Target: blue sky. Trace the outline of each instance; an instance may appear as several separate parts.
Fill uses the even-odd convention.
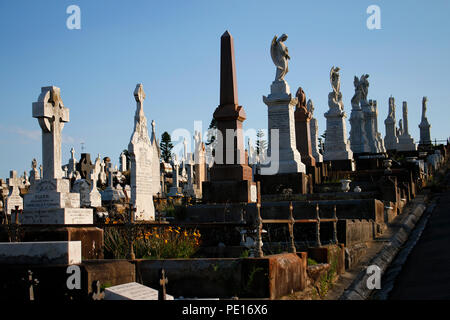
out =
[[[32,157],[41,162],[41,141],[39,124],[31,115],[32,102],[36,101],[42,86],[54,85],[60,87],[64,105],[70,109],[70,122],[64,127],[62,149],[63,163],[67,163],[70,148],[74,147],[79,158],[81,141],[94,159],[99,153],[117,163],[120,152],[127,147],[132,132],[135,107],[133,92],[137,83],[143,83],[147,96],[144,107],[149,123],[154,119],[158,136],[164,131],[172,132],[178,128],[185,128],[193,132],[194,120],[202,120],[205,131],[219,102],[220,35],[227,29],[234,36],[239,100],[246,110],[245,129],[267,128],[267,109],[261,98],[268,93],[276,72],[269,55],[269,43],[275,34],[287,33],[289,37],[286,43],[292,56],[286,78],[293,92],[301,85],[314,104],[321,134],[326,126],[323,114],[328,109],[327,96],[330,91],[329,72],[332,65],[341,67],[341,86],[346,112],[350,114],[350,101],[354,93],[353,78],[367,72],[370,76],[369,98],[377,100],[379,109],[378,126],[383,136],[388,107],[388,99],[391,94],[396,98],[397,120],[401,115],[401,101],[408,101],[410,133],[418,140],[422,96],[428,96],[428,118],[432,125],[432,138],[447,139],[448,133],[450,91],[448,75],[450,71],[450,2],[445,0],[423,1],[284,1],[282,5],[275,1],[226,0],[144,1],[61,1],[1,1],[0,5],[0,67],[1,116],[0,121],[0,177],[6,178],[10,170],[29,171]],[[81,30],[69,30],[66,26],[66,8],[73,3],[81,8]],[[381,30],[367,30],[367,7],[373,3],[381,8]]]

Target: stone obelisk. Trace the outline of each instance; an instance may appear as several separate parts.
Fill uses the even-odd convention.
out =
[[[252,181],[252,170],[246,163],[242,128],[243,122],[246,118],[244,108],[238,104],[238,100],[233,37],[227,30],[221,37],[221,56],[220,79],[220,103],[214,112],[213,116],[217,123],[217,135],[216,139],[217,143],[215,151],[215,160],[210,172],[210,181],[203,184],[204,193],[203,196],[204,200],[210,202],[250,202],[257,199],[252,199],[252,185],[256,188]]]

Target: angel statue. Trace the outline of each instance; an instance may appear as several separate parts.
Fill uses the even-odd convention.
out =
[[[279,38],[275,35],[271,43],[270,51],[272,60],[276,67],[276,74],[275,81],[283,81],[285,76],[289,70],[288,69],[288,61],[290,57],[288,53],[288,49],[284,43],[288,37],[286,34],[282,34]]]
[[[359,84],[361,92],[361,97],[362,101],[367,102],[368,91],[369,83],[367,79],[369,78],[369,75],[367,74],[363,74],[365,75],[362,75],[359,81]]]
[[[335,67],[333,66],[330,71],[330,81],[333,91],[329,93],[328,100],[329,107],[336,110],[340,109],[342,112],[343,110],[342,94],[340,91],[340,75],[339,73],[340,69],[339,67]]]
[[[330,82],[333,89],[333,92],[335,93],[336,97],[340,91],[340,77],[339,73],[340,69],[339,67],[335,67],[333,66],[330,71]]]

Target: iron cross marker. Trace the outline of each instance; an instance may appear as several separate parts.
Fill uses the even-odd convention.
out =
[[[46,180],[55,179],[59,179],[63,177],[63,172],[61,168],[61,140],[62,138],[61,133],[64,126],[64,123],[69,122],[69,109],[65,108],[60,96],[60,88],[52,86],[41,88],[41,93],[37,102],[32,103],[32,116],[38,119],[42,132],[43,175],[40,177]]]
[[[159,291],[159,300],[166,300],[166,285],[168,282],[168,280],[165,275],[165,271],[166,270],[162,269],[160,271],[161,280],[160,278],[160,284],[161,288]]]

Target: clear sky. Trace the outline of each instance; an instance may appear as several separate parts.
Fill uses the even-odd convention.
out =
[[[117,163],[120,152],[127,147],[133,128],[133,120],[136,107],[133,92],[137,83],[143,83],[147,98],[144,105],[149,124],[154,118],[158,137],[164,131],[171,133],[178,127],[193,131],[195,120],[201,120],[205,131],[219,102],[220,36],[228,29],[234,38],[239,101],[247,113],[244,129],[267,129],[267,109],[261,97],[268,94],[276,71],[268,52],[273,35],[288,34],[287,44],[291,57],[287,79],[293,94],[300,85],[313,101],[321,135],[326,125],[323,114],[328,110],[327,97],[330,91],[329,72],[332,65],[341,67],[341,86],[346,112],[350,115],[350,101],[354,93],[353,78],[367,72],[370,76],[369,99],[378,100],[378,127],[384,138],[384,121],[387,115],[389,95],[396,98],[397,120],[401,117],[402,100],[408,101],[410,133],[418,141],[422,96],[428,96],[428,118],[432,125],[432,138],[445,139],[449,136],[450,66],[450,0],[412,1],[299,1],[223,0],[148,1],[64,0],[45,1],[1,0],[0,5],[0,91],[1,95],[0,138],[0,177],[6,178],[10,170],[29,171],[32,157],[41,162],[41,140],[39,122],[31,116],[32,102],[36,101],[42,86],[54,85],[61,88],[61,96],[66,107],[70,108],[70,122],[64,127],[62,151],[64,164],[68,161],[73,146],[79,159],[82,141],[93,159],[100,153]],[[367,7],[374,4],[381,8],[381,30],[370,30],[366,27]],[[70,30],[66,27],[67,7],[73,4],[81,8],[81,30]],[[350,127],[347,118],[347,133]]]

